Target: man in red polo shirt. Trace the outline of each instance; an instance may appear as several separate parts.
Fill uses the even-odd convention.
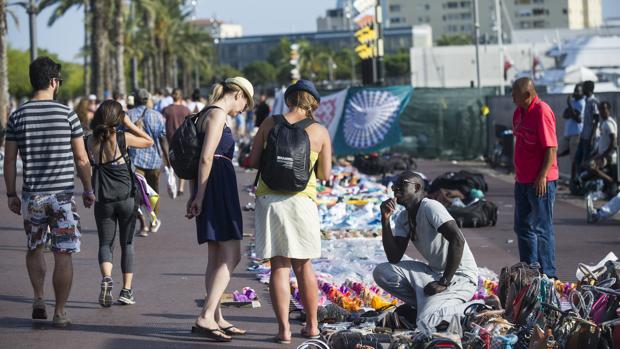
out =
[[[538,98],[533,82],[528,78],[521,78],[514,83],[512,94],[516,108],[513,117],[513,131],[516,141],[514,155],[514,165],[516,176],[516,180],[514,192],[515,198],[515,208],[514,229],[517,234],[520,260],[531,264],[538,263],[545,274],[550,277],[556,278],[555,253],[555,234],[553,224],[553,209],[556,191],[556,182],[559,176],[557,162],[557,144],[555,115],[549,106]]]

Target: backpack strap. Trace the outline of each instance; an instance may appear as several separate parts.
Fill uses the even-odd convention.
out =
[[[317,122],[315,120],[311,118],[308,117],[304,119],[293,124],[296,127],[302,128],[304,129]]]
[[[128,156],[128,152],[126,144],[125,132],[120,131],[116,133],[117,146],[121,153],[121,155],[124,160],[127,167],[130,178],[131,184],[131,195],[135,197],[136,189],[137,191],[134,172],[132,168],[131,161],[130,157]]]

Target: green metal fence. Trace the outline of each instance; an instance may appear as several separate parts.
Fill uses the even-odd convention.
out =
[[[459,160],[477,158],[485,154],[487,147],[487,127],[485,117],[481,115],[481,109],[487,96],[495,94],[495,88],[474,89],[476,88],[452,89],[415,88],[410,103],[400,118],[403,140],[401,144],[392,148],[392,150],[411,154],[415,157],[424,158],[454,159]]]

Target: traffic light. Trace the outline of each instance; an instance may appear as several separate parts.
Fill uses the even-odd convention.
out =
[[[366,44],[377,39],[377,34],[375,30],[374,30],[370,27],[364,27],[355,32],[355,36],[361,44]]]
[[[374,57],[374,48],[377,37],[377,32],[370,26],[366,26],[356,31],[354,34],[360,44],[361,45],[356,46],[355,50],[358,55],[362,60],[367,59]]]

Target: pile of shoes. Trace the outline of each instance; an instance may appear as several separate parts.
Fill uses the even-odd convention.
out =
[[[597,348],[606,349],[620,348],[620,263],[611,252],[599,265],[592,267],[580,265],[578,275],[582,278],[576,283],[566,283],[548,278],[538,272],[539,266],[520,263],[503,269],[497,289],[497,296],[504,309],[476,303],[467,308],[462,316],[455,316],[450,323],[444,322],[436,328],[415,328],[415,309],[406,305],[390,306],[378,310],[361,312],[349,312],[345,315],[332,318],[345,321],[321,324],[321,344],[307,344],[306,348],[357,349],[413,349],[436,348],[489,349]]]

